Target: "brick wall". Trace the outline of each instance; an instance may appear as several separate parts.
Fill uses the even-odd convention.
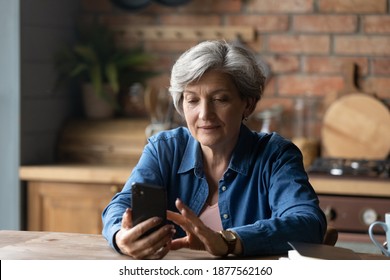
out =
[[[83,0],[84,16],[95,17],[109,25],[130,25],[187,26],[212,25],[231,26],[244,25],[253,27],[256,32],[256,40],[247,44],[268,63],[272,72],[272,76],[267,86],[264,98],[258,106],[258,111],[277,103],[283,105],[286,116],[291,113],[295,99],[302,95],[309,94],[323,102],[329,97],[343,90],[345,86],[343,67],[345,63],[356,63],[358,67],[358,76],[357,83],[360,90],[377,94],[378,98],[390,104],[390,0],[235,0],[192,0],[189,4],[173,8],[152,3],[145,9],[138,11],[125,11],[113,6],[109,0]],[[166,41],[145,41],[141,42],[148,51],[156,55],[156,68],[164,73],[150,82],[164,86],[168,84],[169,70],[179,54],[196,42],[176,40]],[[136,42],[123,42],[130,46]]]

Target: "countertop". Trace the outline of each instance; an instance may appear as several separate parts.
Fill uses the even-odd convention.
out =
[[[47,165],[25,166],[20,167],[19,172],[19,176],[21,180],[30,181],[48,181],[63,182],[94,183],[118,183],[123,184],[129,176],[135,163],[133,165],[129,164],[130,165],[85,165],[75,164]]]
[[[349,177],[317,175],[309,175],[310,181],[313,187],[317,193],[321,194],[344,195],[368,196],[377,197],[390,197],[390,179],[378,178],[371,178]]]
[[[33,166],[22,166],[19,171],[20,179],[26,181],[46,181],[65,182],[123,184],[127,179],[139,158],[135,158],[127,165],[100,165],[78,164],[39,165]],[[390,179],[361,178],[329,176],[309,175],[311,183],[318,194],[354,195],[361,196],[390,197]]]

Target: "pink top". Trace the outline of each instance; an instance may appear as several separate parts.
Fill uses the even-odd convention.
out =
[[[212,230],[217,231],[223,230],[222,223],[221,224],[220,214],[219,210],[218,203],[215,204],[210,206],[211,205],[206,205],[206,206],[202,211],[199,217],[205,225],[212,229]]]

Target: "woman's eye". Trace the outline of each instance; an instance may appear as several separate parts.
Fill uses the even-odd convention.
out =
[[[223,103],[227,101],[227,99],[225,98],[214,98],[213,100],[214,102]]]
[[[195,99],[189,99],[185,101],[188,102],[186,103],[193,104],[197,102],[197,100]]]

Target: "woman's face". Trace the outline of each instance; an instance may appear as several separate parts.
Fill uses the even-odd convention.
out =
[[[191,133],[200,143],[204,147],[208,147],[212,149],[233,149],[236,143],[243,117],[251,114],[249,102],[240,98],[238,90],[229,75],[216,71],[208,71],[200,79],[187,85],[183,94],[183,110],[185,119],[188,127]]]

